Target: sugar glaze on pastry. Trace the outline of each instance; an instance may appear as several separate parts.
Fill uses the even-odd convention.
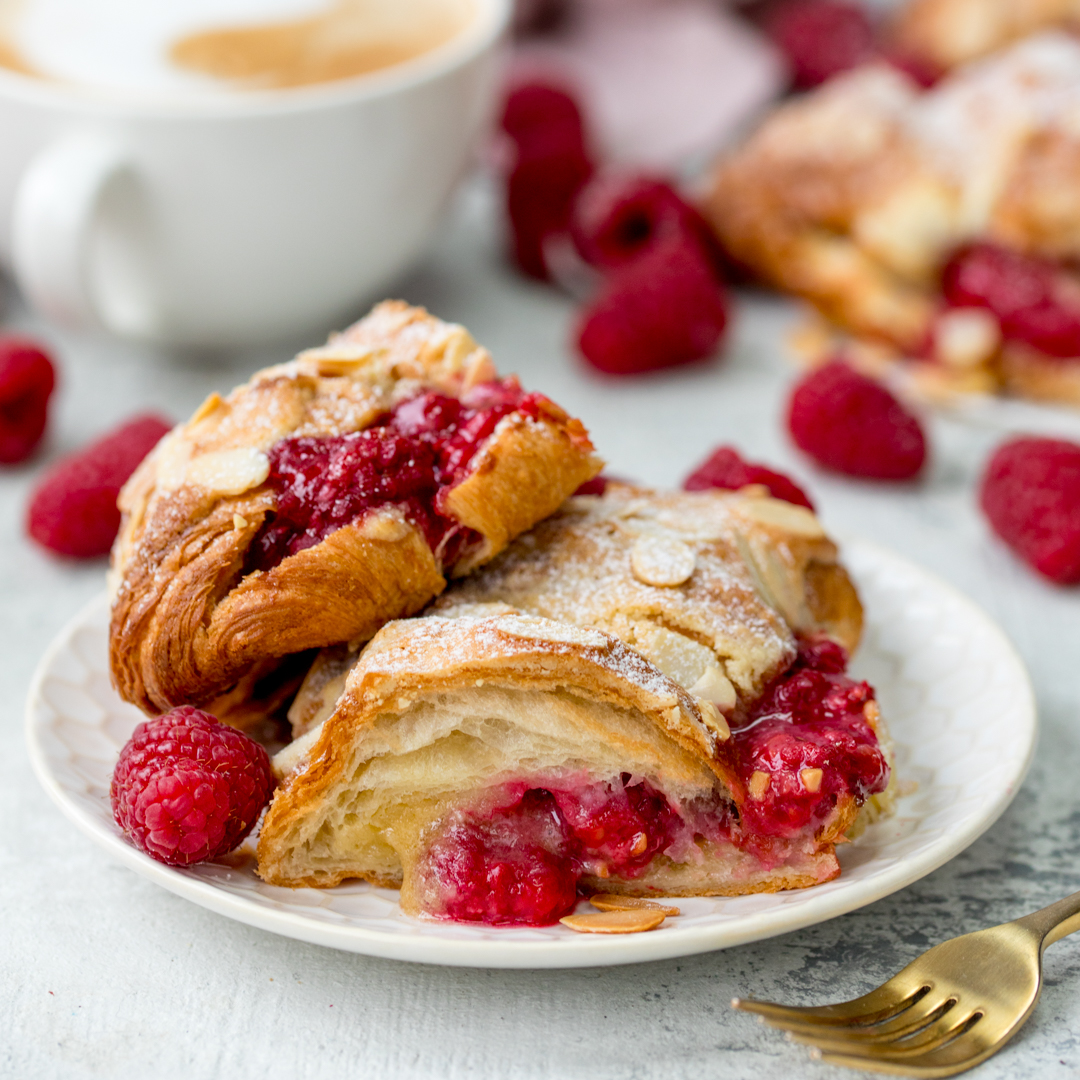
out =
[[[112,554],[111,676],[122,697],[153,713],[181,703],[212,704],[220,696],[241,701],[284,657],[340,642],[367,640],[388,620],[417,611],[445,587],[447,577],[466,573],[498,553],[512,538],[552,511],[600,467],[583,426],[541,395],[525,393],[514,379],[498,379],[490,356],[462,329],[399,302],[387,302],[326,345],[259,373],[226,398],[212,395],[190,421],[165,438],[126,484],[119,500],[124,520]]]

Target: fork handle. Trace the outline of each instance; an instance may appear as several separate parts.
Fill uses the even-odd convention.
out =
[[[1041,948],[1044,949],[1062,938],[1080,930],[1080,891],[1038,911],[1015,921],[1020,925],[1038,934],[1042,939]]]

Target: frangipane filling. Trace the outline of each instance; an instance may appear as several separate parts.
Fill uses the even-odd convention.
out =
[[[458,398],[430,391],[400,403],[363,431],[327,438],[300,437],[283,440],[271,448],[268,483],[276,493],[276,511],[266,521],[249,550],[247,571],[272,569],[285,558],[321,542],[334,531],[388,505],[399,506],[407,519],[420,528],[441,566],[448,566],[482,538],[445,512],[446,494],[466,477],[477,452],[504,418],[517,412],[535,420],[550,406],[544,395],[524,392],[514,378],[475,386]]]
[[[732,726],[732,738],[720,748],[743,789],[733,802],[718,797],[680,806],[646,780],[626,774],[602,781],[587,776],[515,781],[487,794],[482,808],[455,810],[435,825],[416,871],[420,904],[426,914],[442,919],[502,925],[547,925],[573,909],[582,879],[632,881],[646,873],[657,858],[677,863],[701,861],[706,846],[736,848],[764,870],[781,865],[796,851],[809,850],[843,798],[860,804],[886,787],[890,769],[871,722],[876,712],[872,688],[845,676],[845,651],[831,642],[804,643],[792,668],[775,680],[743,723]]]

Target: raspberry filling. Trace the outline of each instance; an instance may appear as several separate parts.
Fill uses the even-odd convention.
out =
[[[612,782],[566,781],[535,787],[524,781],[498,789],[486,810],[455,811],[428,846],[419,875],[424,909],[439,919],[500,925],[549,925],[571,911],[581,877],[632,879],[641,875],[656,856],[666,854],[677,861],[694,857],[698,839],[735,845],[768,867],[780,864],[795,842],[816,831],[836,808],[839,798],[852,795],[860,802],[886,787],[890,770],[865,712],[874,695],[869,685],[845,677],[846,653],[831,641],[804,643],[793,666],[774,682],[722,751],[728,757],[748,794],[737,808],[717,797],[711,805],[695,804],[677,808],[651,784],[624,774]],[[767,786],[755,777],[759,772],[768,778]]]
[[[481,539],[478,533],[461,525],[444,510],[447,492],[464,479],[477,452],[503,418],[517,412],[535,420],[551,406],[543,395],[523,392],[515,378],[475,386],[459,399],[431,391],[401,402],[363,431],[327,438],[302,437],[283,440],[271,448],[268,483],[276,493],[276,508],[252,543],[245,570],[268,570],[295,553],[316,545],[333,532],[386,505],[400,506],[407,519],[420,528],[441,565],[449,565],[468,547]]]
[[[576,902],[578,879],[584,875],[638,877],[657,853],[667,850],[687,830],[683,820],[663,795],[645,781],[634,783],[627,773],[615,781],[554,788],[530,788],[523,784],[506,786],[499,794],[495,808],[485,815],[461,814],[445,827],[428,849],[424,871],[425,891],[432,896],[431,913],[444,919],[502,925],[548,925],[569,912]]]
[[[725,746],[749,795],[739,807],[743,837],[735,842],[762,853],[771,845],[760,843],[761,838],[790,839],[811,827],[818,828],[835,808],[839,799],[850,795],[860,802],[887,787],[890,769],[868,718],[876,709],[872,687],[844,676],[847,658],[843,648],[829,640],[802,643],[795,664],[771,685],[756,704],[747,722],[732,728],[732,740]]]
[[[1080,280],[1054,261],[1005,249],[989,243],[978,243],[959,250],[945,267],[942,280],[943,293],[949,307],[980,307],[988,310],[998,319],[1004,339],[1022,342],[1049,356],[1063,359],[1080,357]]]

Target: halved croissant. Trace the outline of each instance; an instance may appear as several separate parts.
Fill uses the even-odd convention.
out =
[[[499,615],[483,618],[421,618],[395,622],[381,630],[363,652],[330,719],[274,759],[283,779],[261,828],[257,871],[274,885],[327,887],[353,877],[401,888],[405,912],[496,922],[544,922],[558,916],[576,887],[642,895],[730,895],[813,885],[837,875],[834,840],[851,824],[867,791],[824,796],[810,824],[782,835],[754,835],[745,808],[762,795],[756,773],[747,781],[744,751],[697,699],[612,635],[531,616]],[[866,752],[880,757],[879,787],[889,772],[867,726]]]
[[[288,655],[340,642],[367,640],[388,620],[417,611],[445,587],[447,576],[464,574],[497,554],[509,540],[548,514],[601,467],[582,424],[539,395],[525,395],[514,380],[498,381],[490,356],[464,331],[399,302],[387,302],[324,347],[307,351],[290,363],[264,370],[224,399],[213,394],[189,422],[168,435],[131,478],[119,497],[124,519],[112,556],[111,674],[122,697],[153,713],[181,703],[203,704],[228,691],[242,678],[256,678]],[[427,423],[429,409],[460,408],[461,423],[443,443],[427,446],[439,467],[424,497],[379,497],[343,521],[334,519],[333,491],[325,477],[363,437],[365,453],[378,454],[385,443],[399,454],[393,466],[376,465],[377,480],[414,465],[420,440],[408,426]],[[280,521],[287,495],[303,517],[305,496],[333,521],[290,533]],[[472,445],[466,438],[490,420],[495,427]],[[352,485],[344,495],[367,498]]]

